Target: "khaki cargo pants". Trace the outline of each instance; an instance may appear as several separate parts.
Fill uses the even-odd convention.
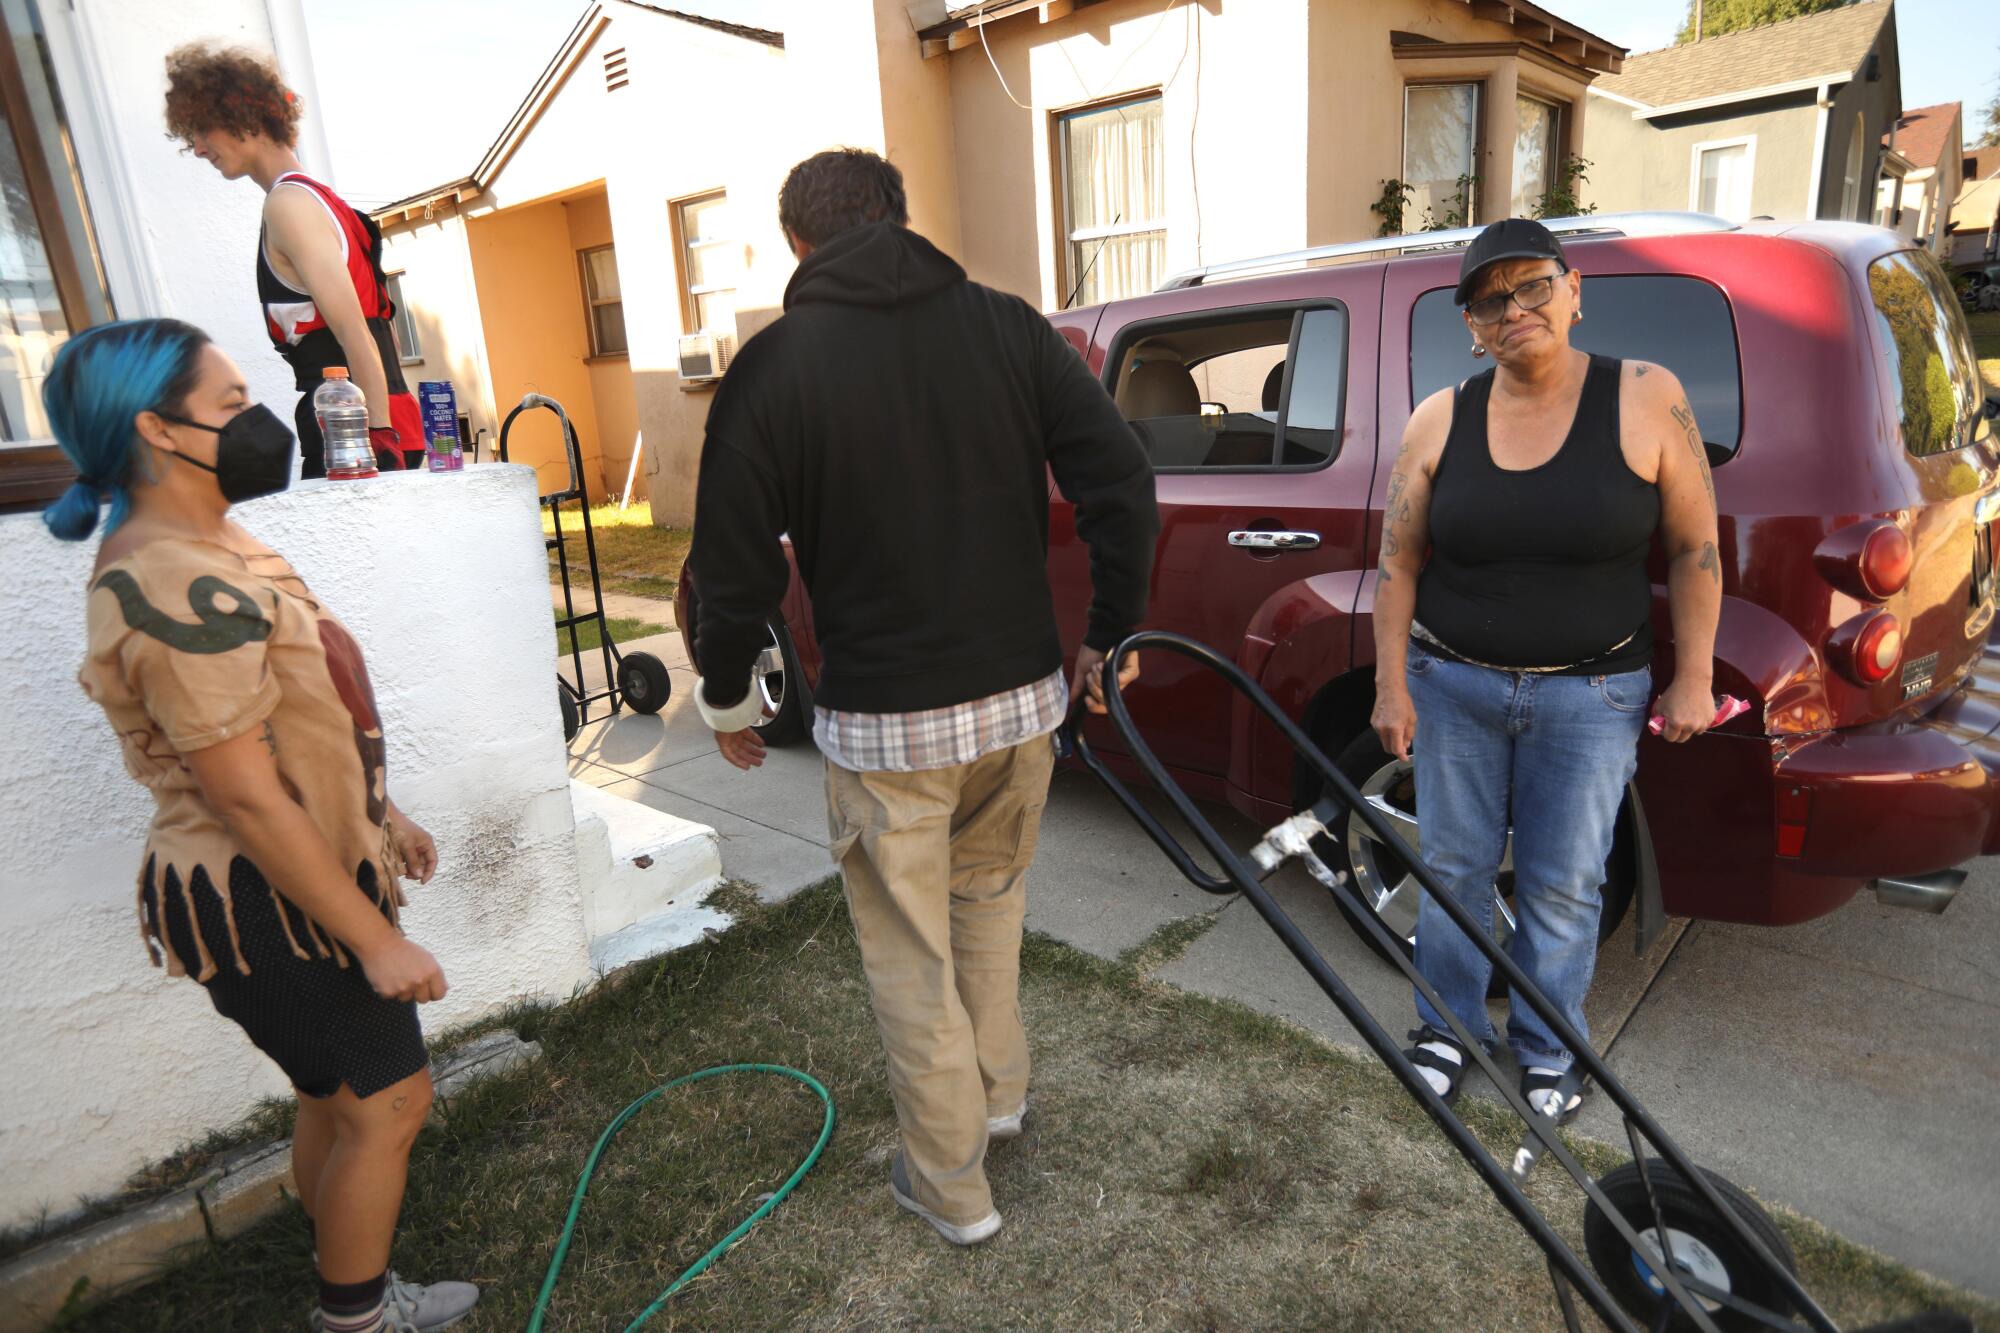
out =
[[[859,773],[826,765],[832,853],[840,868],[887,1062],[912,1192],[918,1202],[953,1224],[977,1223],[994,1210],[984,1168],[987,1119],[1020,1111],[1028,1088],[1029,1054],[1018,1001],[1019,962],[1026,886],[1054,762],[1052,739],[1044,736],[962,766],[915,773]]]

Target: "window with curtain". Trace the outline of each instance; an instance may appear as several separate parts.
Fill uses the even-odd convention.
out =
[[[740,245],[734,237],[725,192],[715,192],[676,203],[677,227],[681,245],[684,331],[734,335]]]
[[[1747,221],[1750,215],[1751,147],[1748,143],[1734,143],[1698,149],[1696,211],[1739,222]]]
[[[585,294],[588,311],[592,355],[603,356],[627,353],[628,346],[622,307],[622,294],[613,245],[579,251],[579,259],[583,273]]]
[[[1848,147],[1843,179],[1843,191],[1840,215],[1841,220],[1864,220],[1859,213],[1862,196],[1862,167],[1864,148],[1865,120],[1857,113]]]
[[[1540,214],[1545,196],[1556,183],[1560,156],[1560,112],[1556,105],[1526,96],[1516,96],[1516,130],[1513,160],[1513,190],[1509,215],[1517,217],[1534,217]]]
[[[0,443],[49,439],[51,432],[41,405],[41,385],[58,347],[73,332],[113,316],[66,119],[33,0],[0,0],[0,141]]]
[[[1460,185],[1461,178],[1472,176],[1476,159],[1479,98],[1479,84],[1408,85],[1405,91],[1403,181],[1412,188],[1405,214],[1406,231],[1437,226],[1472,225],[1477,221],[1476,188]]]
[[[1062,193],[1067,249],[1066,305],[1088,305],[1151,291],[1163,275],[1166,237],[1165,158],[1161,99],[1158,95],[1062,115],[1059,119]]]

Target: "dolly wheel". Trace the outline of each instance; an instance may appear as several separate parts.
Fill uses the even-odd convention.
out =
[[[566,743],[574,738],[580,728],[580,720],[578,706],[567,690],[559,684],[558,691],[564,738]]]
[[[669,670],[661,660],[649,653],[635,652],[623,656],[618,671],[619,688],[625,702],[637,713],[656,714],[670,700],[672,687]]]
[[[1647,1167],[1679,1272],[1772,1312],[1787,1313],[1790,1306],[1775,1275],[1742,1244],[1735,1234],[1665,1160],[1648,1159]],[[1636,1163],[1629,1162],[1604,1175],[1596,1184],[1646,1245],[1638,1252],[1622,1239],[1594,1201],[1586,1206],[1583,1231],[1590,1262],[1609,1292],[1625,1310],[1644,1322],[1651,1322],[1663,1303],[1674,1303],[1653,1271],[1661,1258],[1654,1219]],[[1719,1195],[1788,1272],[1797,1273],[1796,1260],[1783,1235],[1759,1205],[1738,1187],[1715,1173],[1697,1167]],[[1715,1323],[1722,1330],[1751,1330],[1765,1327],[1750,1317],[1697,1296]],[[1676,1307],[1667,1329],[1682,1330],[1697,1327]]]

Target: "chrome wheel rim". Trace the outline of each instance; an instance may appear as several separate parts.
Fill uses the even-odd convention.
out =
[[[1396,849],[1384,844],[1362,820],[1351,815],[1347,820],[1346,847],[1349,866],[1361,899],[1392,934],[1413,949],[1423,889]],[[1412,764],[1392,758],[1357,786],[1361,796],[1419,855],[1424,848],[1416,810],[1414,773]],[[1515,920],[1506,896],[1496,899],[1495,939],[1504,945],[1515,929]],[[1503,891],[1512,877],[1511,830],[1501,864]]]
[[[772,719],[781,715],[786,693],[784,655],[775,630],[770,632],[770,642],[759,655],[753,666],[753,677],[761,702]]]

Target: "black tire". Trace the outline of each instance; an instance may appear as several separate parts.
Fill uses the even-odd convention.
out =
[[[1693,1268],[1697,1277],[1747,1301],[1783,1315],[1791,1309],[1776,1278],[1666,1160],[1648,1158],[1647,1170],[1680,1265]],[[1587,1204],[1583,1224],[1587,1256],[1601,1281],[1620,1307],[1648,1326],[1662,1304],[1675,1303],[1643,1264],[1648,1263],[1618,1233],[1594,1201]],[[1697,1168],[1728,1206],[1788,1272],[1797,1273],[1797,1262],[1786,1239],[1762,1208],[1743,1191],[1716,1173]],[[1614,1208],[1644,1240],[1656,1227],[1637,1163],[1627,1162],[1596,1182]],[[1742,1314],[1719,1307],[1708,1312],[1722,1330],[1751,1330],[1766,1327]],[[1696,1327],[1676,1305],[1669,1329],[1684,1330]]]
[[[578,706],[567,690],[559,684],[559,704],[565,742],[573,740],[580,728],[580,716]]]
[[[1414,882],[1402,883],[1409,872],[1401,857],[1360,834],[1361,822],[1349,811],[1319,848],[1330,869],[1348,871],[1363,901],[1387,909],[1383,921],[1401,941],[1405,958],[1413,954],[1414,900],[1395,898],[1398,892],[1406,895],[1415,891]],[[1414,774],[1391,769],[1397,762],[1384,750],[1372,729],[1365,729],[1351,739],[1335,760],[1336,766],[1364,796],[1375,795],[1414,818],[1415,791]],[[1629,818],[1621,817],[1603,888],[1599,932],[1599,946],[1615,932],[1629,908],[1636,879]],[[1512,871],[1502,869],[1499,885],[1503,899],[1512,900]],[[1378,955],[1383,951],[1371,933],[1352,921],[1348,923]],[[1496,975],[1495,996],[1505,992]],[[1501,917],[1503,940],[1507,930],[1507,917]]]
[[[658,713],[670,699],[672,691],[670,671],[661,660],[649,653],[636,652],[622,656],[618,672],[618,684],[623,701],[636,712],[649,715]]]
[[[794,745],[803,738],[807,730],[802,694],[803,676],[788,632],[780,625],[767,626],[771,641],[765,652],[777,651],[780,670],[763,670],[753,682],[753,689],[763,693],[766,706],[774,715],[751,728],[768,748]]]

